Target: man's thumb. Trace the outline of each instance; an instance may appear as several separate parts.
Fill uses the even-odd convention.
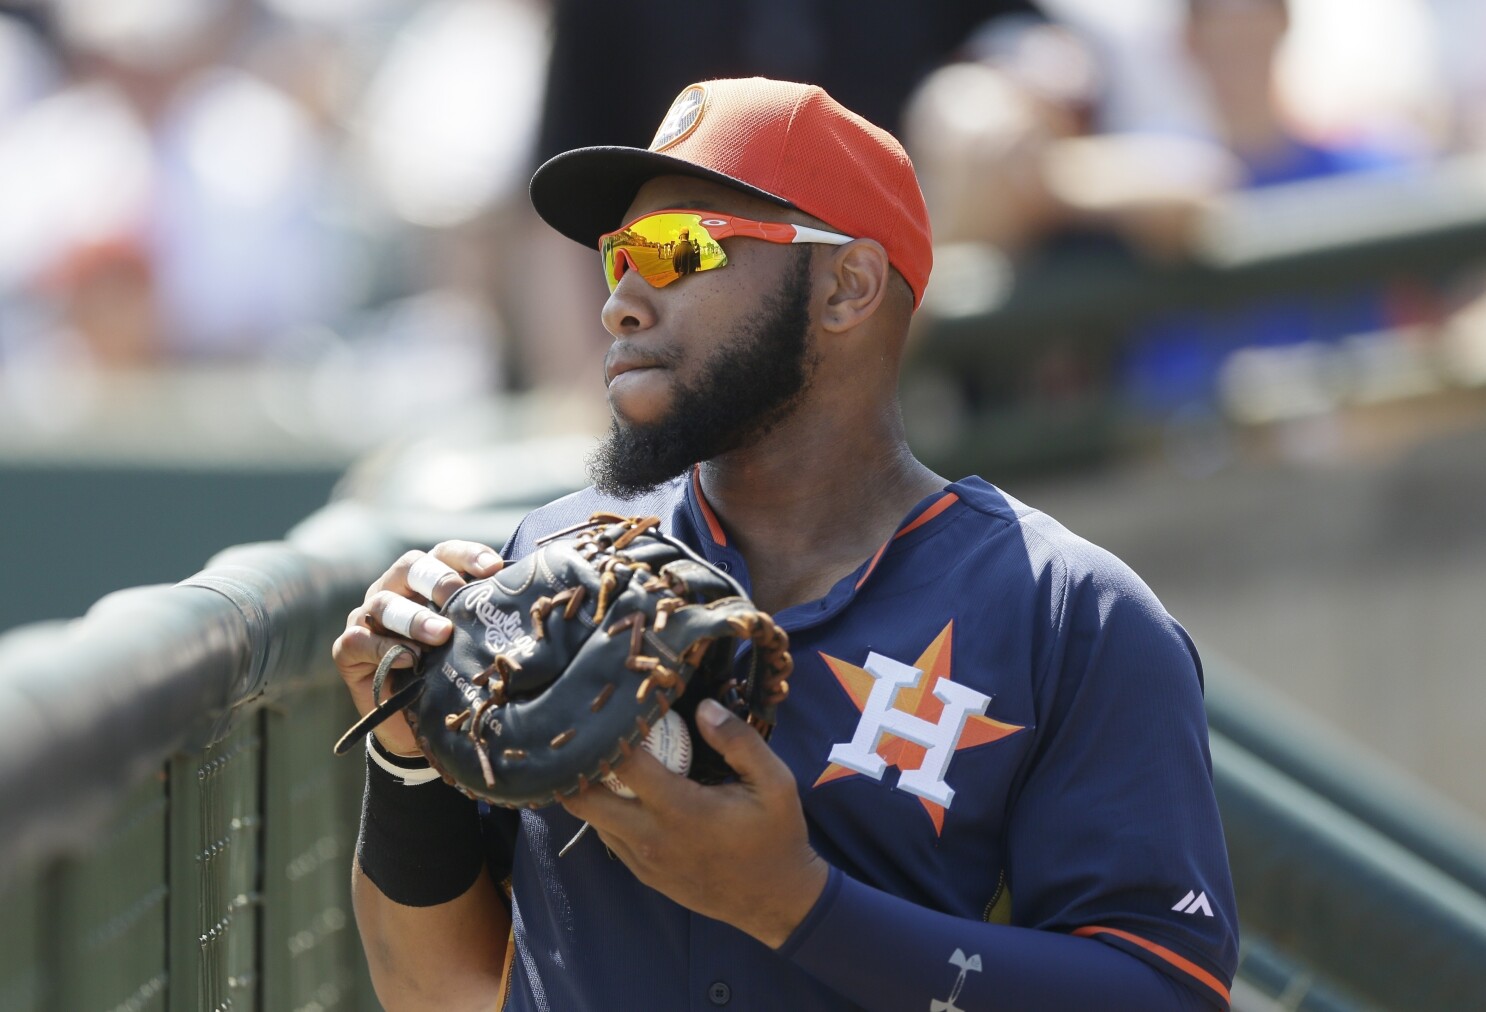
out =
[[[762,737],[751,727],[715,700],[708,698],[700,702],[695,713],[698,728],[704,740],[717,751],[742,780],[752,782],[767,768],[761,765],[765,756],[772,755]]]

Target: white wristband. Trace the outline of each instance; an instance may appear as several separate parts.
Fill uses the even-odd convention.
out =
[[[409,768],[397,765],[384,755],[381,747],[376,744],[375,734],[367,734],[367,751],[369,759],[382,769],[394,777],[405,786],[418,786],[441,778],[441,774],[424,760],[425,766]]]

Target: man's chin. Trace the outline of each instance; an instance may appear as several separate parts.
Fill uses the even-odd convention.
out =
[[[667,443],[661,430],[627,422],[616,409],[613,414],[610,430],[587,461],[590,480],[599,491],[609,495],[632,498],[650,491],[686,472],[694,461],[689,454],[676,452],[678,448]]]
[[[631,370],[619,375],[608,385],[607,398],[611,414],[617,423],[632,427],[656,426],[663,421],[671,405],[670,392],[665,381],[665,370],[657,368]]]

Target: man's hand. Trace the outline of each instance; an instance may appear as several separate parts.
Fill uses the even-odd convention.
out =
[[[502,569],[503,562],[494,550],[477,542],[445,541],[428,552],[409,551],[368,588],[363,604],[349,613],[347,627],[333,644],[332,656],[360,714],[364,715],[373,709],[372,677],[383,655],[397,643],[419,650],[422,645],[436,645],[446,641],[452,630],[451,623],[431,610],[428,605],[442,606],[455,591],[466,584],[466,576],[480,580]],[[417,755],[420,750],[406,722],[389,719],[374,731],[386,749],[398,754]],[[394,662],[396,667],[410,667],[416,662],[406,654]]]
[[[561,802],[572,815],[589,822],[608,846],[641,881],[693,911],[733,925],[774,949],[782,944],[810,911],[827,882],[828,865],[811,849],[793,775],[756,732],[714,701],[705,699],[695,712],[699,731],[739,775],[739,782],[706,787],[671,772],[644,750],[636,750],[617,771],[636,797],[628,800],[598,787]]]

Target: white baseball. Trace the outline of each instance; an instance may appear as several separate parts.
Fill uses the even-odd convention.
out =
[[[669,711],[651,729],[643,743],[644,749],[658,759],[671,771],[683,775],[689,773],[692,761],[692,746],[689,732],[682,718],[673,711]],[[602,778],[604,785],[622,798],[635,798],[634,794],[615,774],[611,773]]]

